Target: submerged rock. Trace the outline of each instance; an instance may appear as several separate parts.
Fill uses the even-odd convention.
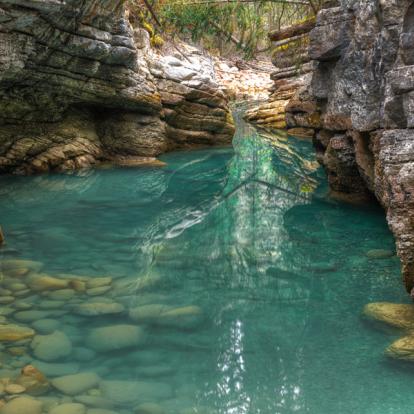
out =
[[[105,352],[137,346],[145,343],[146,335],[142,328],[132,325],[114,325],[112,326],[102,327],[93,329],[87,338],[86,342],[88,346],[98,352]]]
[[[29,269],[32,271],[36,272],[40,271],[43,267],[43,263],[36,261],[20,259],[6,259],[8,260],[4,260],[0,261],[0,269],[6,273],[11,270],[22,269]]]
[[[145,403],[140,405],[135,408],[135,414],[165,414],[166,412],[163,407],[155,403]]]
[[[83,404],[75,403],[66,403],[57,406],[53,408],[49,411],[49,414],[85,414],[86,412],[86,408]]]
[[[85,372],[82,373],[60,377],[56,378],[51,381],[52,386],[61,392],[67,395],[78,395],[98,386],[100,381],[100,377],[96,374],[92,372]]]
[[[31,363],[48,377],[55,377],[73,374],[77,373],[80,369],[80,365],[75,362],[59,363],[52,363],[41,361],[37,361],[35,360]]]
[[[9,402],[0,409],[0,414],[42,414],[43,404],[42,402],[28,397],[19,397],[9,401]]]
[[[66,357],[71,354],[72,350],[72,346],[71,342],[65,333],[61,331],[56,331],[51,334],[47,335],[36,335],[31,343],[31,347],[36,358],[46,361],[54,361]]]
[[[383,302],[378,303],[372,303],[365,306],[364,310],[364,314],[369,317],[383,322],[395,327],[405,329],[414,329],[414,304],[398,304]]]
[[[414,361],[414,334],[400,338],[396,341],[387,348],[386,353],[389,356],[393,358],[398,359],[410,361]]]
[[[108,314],[115,314],[122,313],[126,308],[121,304],[114,302],[106,303],[108,302],[90,302],[88,303],[83,303],[78,305],[73,308],[73,312],[80,315],[85,316],[96,316]]]
[[[163,399],[167,399],[172,397],[172,390],[171,386],[165,383],[157,382],[127,381],[102,381],[101,386],[102,395],[116,403],[122,405],[148,401],[157,401]]]
[[[44,375],[38,369],[31,365],[28,365],[22,369],[21,374],[16,380],[16,383],[22,385],[26,390],[28,394],[36,396],[41,395],[47,392],[49,388],[49,383]]]
[[[27,327],[9,324],[10,325],[0,325],[0,342],[4,341],[8,342],[9,341],[18,341],[32,337],[36,334],[34,330]]]
[[[39,333],[44,335],[53,333],[54,331],[58,329],[60,323],[58,320],[52,319],[41,319],[37,320],[32,323],[32,327]]]
[[[393,252],[389,250],[379,249],[375,249],[368,251],[366,254],[367,257],[371,259],[385,259],[390,258],[394,256],[394,252]]]
[[[28,282],[29,287],[34,291],[55,290],[64,289],[68,287],[69,282],[63,279],[59,279],[45,274],[35,274],[29,277]]]

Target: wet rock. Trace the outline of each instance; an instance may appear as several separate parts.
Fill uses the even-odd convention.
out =
[[[155,403],[143,403],[145,404],[141,404],[135,408],[134,413],[137,414],[165,414],[166,412],[163,407]]]
[[[20,326],[16,325],[0,325],[0,342],[4,341],[8,342],[9,341],[19,341],[33,337],[35,334],[34,330],[27,327]]]
[[[80,369],[80,365],[76,362],[58,363],[49,363],[47,362],[34,360],[32,363],[35,367],[45,374],[48,377],[55,377],[73,374],[78,373]]]
[[[203,322],[204,316],[201,308],[197,306],[187,306],[166,311],[160,314],[157,323],[164,326],[174,327],[184,329],[192,329],[198,326]]]
[[[366,254],[367,257],[371,259],[385,259],[390,258],[394,256],[394,254],[393,252],[389,250],[379,249],[375,249],[368,251]]]
[[[40,271],[43,267],[43,263],[37,261],[18,259],[7,259],[9,260],[4,260],[0,261],[0,268],[6,273],[12,270],[23,269],[29,269],[32,271],[36,272]]]
[[[87,338],[86,342],[88,346],[98,352],[105,352],[138,346],[145,343],[146,335],[142,328],[132,325],[114,325],[112,326],[102,327],[93,329]]]
[[[13,315],[14,319],[15,319],[20,322],[30,322],[46,318],[49,314],[49,312],[45,311],[27,310],[29,311],[25,311],[17,312]]]
[[[94,408],[92,409],[88,409],[87,414],[118,414],[117,412],[110,410],[99,408]]]
[[[60,321],[53,319],[41,319],[37,320],[32,323],[32,327],[40,334],[47,335],[45,334],[50,334],[57,330],[60,325]]]
[[[162,313],[168,311],[171,307],[162,304],[152,304],[148,305],[140,306],[130,309],[129,314],[130,319],[137,323],[141,323],[156,322]]]
[[[398,359],[410,361],[414,361],[414,335],[409,335],[399,339],[389,346],[386,351],[387,355],[393,358]]]
[[[86,285],[87,289],[89,289],[101,287],[111,285],[112,281],[112,278],[110,277],[101,277],[99,278],[91,278],[86,281]]]
[[[372,303],[365,306],[364,310],[364,314],[369,317],[373,319],[378,320],[395,327],[410,330],[414,329],[414,304],[398,304],[383,302],[379,303]]]
[[[49,389],[49,384],[45,376],[38,369],[31,365],[28,365],[22,369],[20,376],[16,378],[16,383],[19,384],[25,388],[27,393],[34,396],[44,395]]]
[[[29,277],[28,280],[28,284],[31,289],[35,291],[55,290],[64,289],[68,287],[68,280],[59,279],[45,274],[36,274]]]
[[[31,347],[36,358],[40,359],[44,361],[54,361],[59,359],[64,358],[71,354],[72,350],[72,346],[71,342],[65,333],[60,331],[56,331],[51,334],[47,335],[36,335],[31,343]]]
[[[0,414],[42,414],[43,403],[37,400],[27,397],[18,397],[6,403],[0,410]]]
[[[103,295],[111,290],[111,286],[100,286],[102,287],[97,287],[89,289],[86,290],[86,293],[90,296],[98,296]]]
[[[61,301],[68,301],[75,297],[76,293],[76,291],[72,289],[58,289],[48,294],[48,298],[52,300]]]
[[[96,316],[110,314],[117,314],[122,313],[126,308],[121,304],[114,302],[106,303],[108,302],[93,302],[91,303],[83,303],[74,307],[73,312],[80,315],[85,316]]]
[[[109,409],[113,407],[114,403],[110,400],[109,399],[98,396],[88,395],[78,395],[74,397],[76,401],[77,401],[89,407],[97,408],[102,409],[106,408]]]
[[[73,396],[81,394],[99,385],[100,381],[100,377],[91,371],[82,373],[60,377],[56,378],[51,381],[52,386],[64,394]]]
[[[1,296],[0,299],[0,305],[10,304],[11,303],[15,301],[15,298],[12,296]]]
[[[21,394],[25,392],[26,390],[27,389],[23,386],[19,384],[10,384],[5,387],[5,392],[8,394]]]
[[[53,408],[49,411],[49,414],[86,414],[86,408],[83,404],[75,403],[65,403]]]
[[[101,388],[103,396],[113,401],[118,404],[124,405],[148,401],[156,401],[170,398],[172,395],[172,389],[168,384],[155,382],[129,381],[102,381]]]

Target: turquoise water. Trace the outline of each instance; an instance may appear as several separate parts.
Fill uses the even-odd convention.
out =
[[[7,237],[7,246],[0,251],[2,261],[19,258],[43,262],[43,269],[36,271],[64,279],[111,276],[110,288],[87,293],[66,288],[63,292],[30,290],[30,274],[21,280],[25,294],[14,294],[6,275],[3,295],[16,298],[1,308],[9,323],[24,325],[43,326],[40,333],[60,331],[70,340],[71,350],[49,361],[27,341],[23,341],[24,355],[12,356],[7,348],[15,344],[6,343],[2,346],[0,377],[13,377],[22,366],[31,363],[43,371],[48,378],[91,371],[100,377],[94,384],[68,397],[53,387],[46,396],[55,396],[58,401],[88,401],[78,394],[102,398],[107,409],[119,414],[128,414],[147,401],[158,405],[137,412],[244,414],[312,413],[411,414],[414,402],[412,365],[389,361],[382,352],[400,334],[378,329],[361,318],[362,307],[370,301],[408,301],[401,282],[398,259],[370,260],[365,254],[372,249],[395,249],[381,209],[354,207],[328,200],[325,175],[316,163],[310,142],[278,134],[260,133],[240,121],[233,147],[173,153],[161,157],[168,165],[162,168],[104,169],[68,175],[0,178],[0,222]],[[94,329],[121,324],[141,327],[139,339],[129,342],[118,329],[106,349],[91,333]],[[119,313],[90,316],[75,311],[84,303],[115,304],[123,305]]]

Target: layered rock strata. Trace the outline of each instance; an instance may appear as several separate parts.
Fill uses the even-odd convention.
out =
[[[213,63],[198,50],[185,48],[185,53],[176,51],[168,56],[155,53],[150,47],[147,32],[139,28],[133,29],[128,20],[124,0],[65,0],[0,0],[0,172],[31,173],[88,167],[103,160],[118,160],[122,163],[133,164],[136,157],[154,157],[163,152],[176,148],[230,143],[234,130],[225,95],[216,85]]]
[[[302,24],[270,33],[269,38],[277,41],[274,45],[272,56],[272,62],[276,69],[271,73],[270,77],[273,83],[270,89],[270,97],[266,102],[251,109],[247,112],[245,117],[247,121],[257,124],[258,126],[274,128],[294,128],[292,132],[296,133],[307,134],[306,130],[293,118],[286,118],[286,113],[289,109],[288,105],[292,98],[309,84],[313,68],[313,64],[310,60],[307,52],[309,39],[308,33],[314,25],[314,21],[309,21],[309,24],[304,25]],[[315,118],[308,123],[315,124]]]
[[[410,293],[414,287],[414,61],[414,3],[410,0],[392,1],[370,0],[344,0],[330,3],[329,7],[319,12],[315,29],[310,33],[310,56],[316,63],[310,93],[320,111],[321,117],[321,129],[316,133],[315,144],[321,161],[326,168],[332,190],[336,193],[347,198],[366,198],[373,193],[386,210],[388,222],[396,238],[398,253],[402,261],[405,284]]]

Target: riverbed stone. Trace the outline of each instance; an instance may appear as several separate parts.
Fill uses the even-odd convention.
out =
[[[68,301],[75,297],[76,293],[77,292],[73,289],[58,289],[48,294],[48,298],[52,300],[63,301]]]
[[[76,374],[64,376],[56,378],[51,381],[52,386],[54,387],[64,394],[72,396],[81,394],[99,385],[100,381],[100,377],[93,372],[84,372]]]
[[[103,396],[121,405],[126,405],[140,402],[155,401],[171,398],[173,393],[170,385],[165,383],[157,382],[129,381],[123,380],[107,380],[101,382],[101,389]]]
[[[77,403],[66,403],[57,406],[53,408],[49,411],[49,414],[85,414],[86,412],[86,408],[83,404]]]
[[[370,318],[381,321],[389,325],[399,328],[405,329],[414,330],[414,304],[399,304],[384,302],[380,302],[376,303],[371,303],[365,306],[364,310],[364,314]]]
[[[8,394],[21,394],[25,392],[26,390],[27,389],[23,386],[19,384],[11,383],[13,384],[8,384],[5,388],[5,392]]]
[[[85,316],[95,316],[111,314],[118,314],[124,312],[125,308],[122,304],[114,302],[85,302],[87,303],[82,303],[78,305],[73,308],[73,312],[80,315]]]
[[[204,317],[203,312],[201,308],[197,306],[186,306],[165,311],[161,313],[158,319],[157,323],[164,326],[173,327],[184,329],[192,329],[200,325],[203,321]]]
[[[36,335],[31,343],[31,347],[36,358],[47,362],[54,361],[59,359],[64,358],[71,354],[72,350],[72,343],[64,332],[60,331],[56,331],[51,334],[47,335]]]
[[[98,296],[103,295],[110,291],[111,290],[111,286],[102,286],[98,287],[92,288],[86,290],[86,293],[90,296]]]
[[[39,334],[43,334],[43,335],[52,333],[59,328],[60,324],[61,323],[57,320],[53,319],[40,319],[33,322],[32,321],[32,326]]]
[[[42,414],[43,403],[42,402],[32,398],[22,396],[11,400],[4,405],[0,410],[0,414]]]
[[[393,257],[395,255],[393,251],[389,250],[381,249],[371,249],[373,250],[369,250],[366,254],[367,257],[371,259],[385,259]]]
[[[146,334],[142,328],[134,325],[122,325],[116,325],[104,327],[96,328],[91,331],[86,341],[88,347],[93,349],[98,352],[104,352],[118,350],[141,345],[145,342]]]
[[[26,311],[21,311],[17,312],[13,315],[14,319],[15,319],[20,322],[30,322],[46,318],[49,314],[49,312],[45,311],[32,310],[28,310]]]
[[[137,414],[165,414],[166,412],[163,407],[158,404],[151,402],[147,403],[145,403],[141,404],[136,407],[135,406],[134,413]]]
[[[5,324],[0,326],[0,342],[4,341],[7,342],[12,341],[10,342],[15,342],[31,338],[35,335],[35,331],[33,329],[23,326],[16,325],[12,324]]]
[[[98,278],[91,278],[86,281],[87,290],[88,289],[100,287],[111,285],[112,282],[112,278],[110,277],[100,277]]]
[[[414,334],[410,334],[401,338],[397,340],[388,347],[385,353],[392,358],[414,362]]]
[[[74,397],[75,401],[79,402],[89,407],[97,408],[104,409],[102,408],[106,408],[108,409],[113,407],[114,403],[110,400],[106,398],[100,396],[88,395],[77,395]]]
[[[129,315],[130,319],[137,323],[141,323],[156,322],[162,313],[167,311],[172,308],[168,306],[163,304],[150,304],[136,307],[129,310]]]
[[[93,409],[88,409],[87,414],[119,414],[116,411],[99,408],[91,408]]]
[[[63,279],[59,279],[45,274],[34,274],[28,278],[28,284],[31,289],[35,291],[55,290],[64,289],[68,287],[68,281]]]
[[[0,261],[0,267],[3,271],[7,273],[9,270],[22,269],[29,269],[32,271],[36,272],[40,271],[43,267],[43,263],[37,261],[21,259],[6,259],[8,260],[4,260]]]
[[[37,368],[32,365],[28,365],[23,368],[20,375],[16,378],[15,382],[25,388],[27,393],[34,396],[44,395],[49,389],[49,383],[43,373],[38,370]]]
[[[79,372],[80,367],[79,363],[75,362],[69,362],[63,363],[39,361],[40,360],[33,360],[31,363],[48,377],[57,377],[67,375],[75,374]]]

